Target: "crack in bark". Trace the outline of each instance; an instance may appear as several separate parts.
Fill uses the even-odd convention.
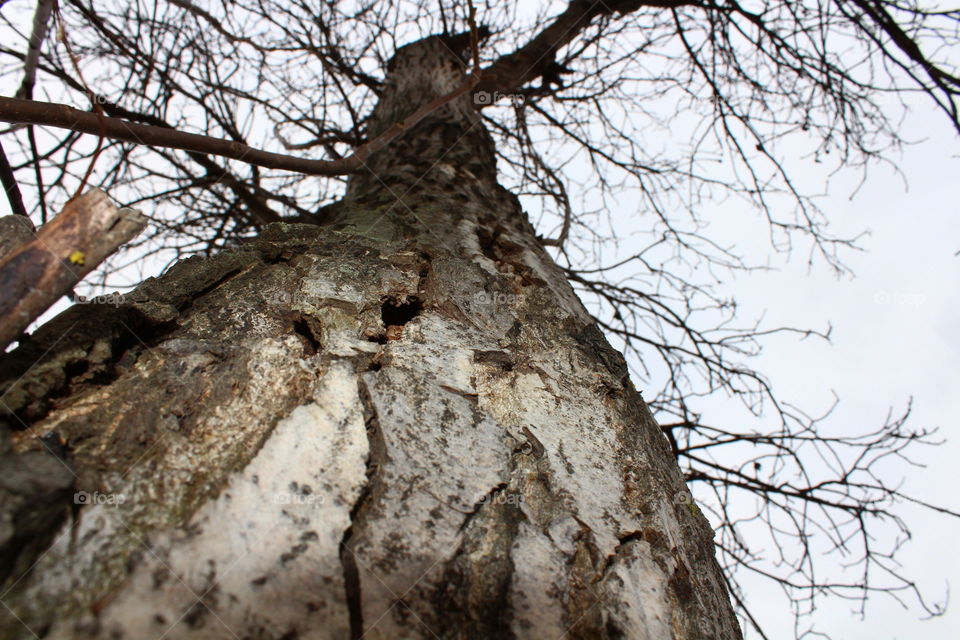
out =
[[[235,267],[226,272],[212,282],[192,293],[186,304],[182,307],[178,307],[178,310],[182,312],[188,311],[192,306],[208,294],[219,288],[236,277],[258,266],[256,261],[251,261],[249,264]]]
[[[473,509],[469,512],[465,512],[466,517],[458,529],[458,533],[464,531],[478,514],[483,507],[488,504],[492,504],[495,499],[499,495],[509,486],[509,482],[501,482],[495,486],[489,491],[478,501],[474,505]]]
[[[645,540],[645,536],[650,537],[646,530],[634,531],[618,537],[618,543],[610,554],[606,558],[597,576],[593,582],[603,582],[606,578],[609,571],[623,548],[630,543],[633,542]]]
[[[457,550],[444,566],[444,578],[435,596],[448,612],[439,631],[440,636],[444,637],[447,630],[467,631],[466,637],[477,637],[514,640],[515,636],[511,627],[514,614],[508,593],[513,580],[515,566],[511,551],[521,521],[530,519],[520,506],[526,499],[521,478],[529,471],[537,466],[539,461],[522,461],[517,458],[518,448],[513,444],[508,444],[511,454],[508,461],[507,480],[494,485],[467,513],[458,530],[461,540]],[[497,499],[509,491],[518,498],[515,502]],[[510,440],[517,441],[516,437],[507,432]]]
[[[365,424],[369,451],[366,462],[366,481],[361,491],[351,508],[349,514],[350,524],[344,531],[339,547],[340,560],[343,571],[344,585],[349,618],[351,640],[360,640],[364,635],[362,588],[356,554],[353,547],[357,538],[357,530],[374,494],[374,485],[383,460],[386,455],[375,405],[372,400],[370,388],[361,373],[358,377],[358,392]],[[365,369],[358,366],[358,371]]]
[[[351,523],[345,530],[339,546],[340,559],[343,572],[344,586],[349,619],[351,640],[358,640],[363,637],[364,631],[362,607],[362,595],[359,572],[354,552],[349,546],[354,534],[353,522],[360,507],[365,503],[369,496],[369,480],[351,509],[350,516]]]
[[[465,518],[459,529],[460,543],[455,553],[444,563],[443,578],[438,584],[433,596],[437,604],[437,609],[446,613],[437,622],[439,626],[433,630],[440,637],[462,637],[513,640],[515,637],[511,630],[513,614],[508,594],[514,571],[514,565],[510,550],[517,534],[518,524],[525,516],[518,506],[495,500],[514,483],[514,479],[494,486]]]

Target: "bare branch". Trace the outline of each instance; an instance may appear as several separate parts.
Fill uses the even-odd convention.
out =
[[[257,166],[294,171],[310,175],[342,175],[356,170],[360,165],[360,157],[356,154],[347,159],[334,161],[321,161],[295,157],[254,149],[242,143],[174,130],[140,124],[116,118],[100,117],[93,113],[81,111],[67,105],[0,97],[0,121],[52,126],[138,144],[204,153],[240,160]]]
[[[0,180],[4,189],[6,197],[14,214],[27,217],[28,214],[23,203],[22,196],[11,166],[1,143],[0,146]]]
[[[31,99],[36,80],[36,73],[42,45],[47,33],[50,18],[55,4],[55,0],[38,0],[34,16],[32,29],[24,62],[24,76],[21,84],[16,93],[16,97]]]

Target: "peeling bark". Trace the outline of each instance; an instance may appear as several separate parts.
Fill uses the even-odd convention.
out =
[[[98,494],[79,506],[62,499],[63,486],[43,489],[61,507],[50,511],[63,524],[46,548],[18,548],[2,600],[19,619],[0,611],[0,636],[63,638],[740,638],[713,550],[711,529],[690,501],[663,435],[628,378],[622,357],[610,347],[532,231],[516,199],[497,184],[492,142],[466,96],[451,102],[371,159],[371,173],[353,178],[346,197],[313,225],[272,223],[255,241],[209,259],[189,258],[118,305],[74,306],[3,359],[3,422],[12,435],[3,462],[48,455],[36,436],[54,433],[65,442],[64,462],[75,474],[74,489]],[[442,95],[462,78],[460,64],[434,38],[400,49],[371,127],[374,133],[423,101]]]

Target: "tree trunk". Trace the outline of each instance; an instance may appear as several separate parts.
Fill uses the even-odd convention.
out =
[[[452,101],[370,159],[369,171],[352,178],[345,199],[318,214],[317,224],[272,224],[254,241],[211,258],[186,259],[115,304],[73,306],[3,359],[3,410],[13,448],[1,460],[3,578],[0,636],[63,638],[740,638],[714,553],[711,529],[690,498],[663,435],[629,380],[623,357],[609,346],[557,267],[539,244],[516,199],[497,184],[493,143],[467,95]],[[370,125],[370,136],[462,82],[462,65],[438,37],[399,50]]]

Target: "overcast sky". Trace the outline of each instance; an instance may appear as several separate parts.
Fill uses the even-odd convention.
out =
[[[779,387],[811,410],[828,408],[834,390],[842,401],[830,421],[849,434],[872,430],[882,424],[889,408],[902,409],[911,395],[914,399],[913,426],[939,428],[947,443],[937,448],[917,449],[915,459],[927,468],[890,465],[890,479],[903,478],[905,492],[959,511],[958,470],[960,466],[960,434],[956,427],[960,373],[958,366],[960,314],[960,224],[957,216],[960,197],[960,164],[956,134],[947,126],[944,116],[919,103],[905,123],[905,137],[927,141],[906,149],[899,163],[909,182],[910,190],[889,169],[875,167],[854,200],[848,200],[859,176],[843,174],[832,182],[828,196],[819,205],[830,213],[834,231],[855,233],[868,228],[872,234],[860,243],[868,252],[843,255],[857,277],[838,279],[823,265],[808,271],[804,253],[795,253],[778,272],[744,275],[724,286],[738,300],[745,320],[765,315],[767,324],[822,327],[833,323],[833,344],[780,338],[769,342],[766,353],[753,363]],[[854,614],[858,603],[819,600],[817,613],[804,622],[839,640],[862,638],[948,640],[960,639],[960,602],[955,602],[944,616],[923,622],[920,608],[903,609],[891,599],[876,594],[868,604],[865,621]],[[955,542],[960,536],[960,522],[904,504],[899,508],[915,537],[899,554],[907,575],[915,578],[930,601],[942,601],[948,586],[960,589],[960,553]],[[768,581],[754,581],[746,596],[772,639],[793,637],[793,620],[786,603]],[[721,226],[741,217],[740,203],[705,206],[705,217]],[[717,397],[711,406],[734,421],[742,418],[725,398]],[[736,243],[738,226],[730,223],[728,238]],[[766,251],[768,247],[737,247],[745,252]],[[612,253],[605,256],[605,263],[614,262]],[[4,200],[0,212],[9,211]],[[757,636],[745,628],[747,638]]]
[[[774,341],[756,364],[778,385],[812,409],[827,409],[834,389],[842,401],[830,420],[849,434],[881,426],[890,406],[901,410],[911,395],[914,399],[913,427],[938,427],[947,444],[935,448],[917,448],[914,459],[927,465],[923,470],[901,463],[889,465],[889,480],[903,479],[905,492],[960,512],[960,432],[957,428],[960,392],[960,257],[955,255],[960,249],[960,161],[957,138],[943,116],[924,105],[917,105],[902,129],[908,139],[927,138],[923,143],[905,149],[900,165],[909,183],[909,192],[890,169],[875,168],[852,202],[849,198],[858,177],[850,173],[832,182],[829,197],[820,202],[840,231],[871,230],[861,243],[868,252],[847,254],[846,261],[857,277],[838,279],[823,267],[808,271],[804,255],[799,253],[778,272],[741,276],[728,290],[738,298],[745,319],[764,314],[769,324],[823,327],[828,320],[833,324],[833,344],[785,339]],[[855,614],[857,603],[819,600],[817,613],[806,622],[837,639],[899,639],[954,640],[960,637],[960,594],[944,616],[922,621],[920,609],[905,610],[888,597],[876,595],[869,601],[865,621]],[[943,600],[949,585],[960,590],[960,521],[904,504],[898,510],[915,536],[898,555],[908,575],[914,578],[929,600]],[[771,632],[770,638],[792,638],[793,622],[783,600],[769,582],[758,580],[749,595],[756,614]],[[720,221],[729,213],[719,205],[714,213]]]

